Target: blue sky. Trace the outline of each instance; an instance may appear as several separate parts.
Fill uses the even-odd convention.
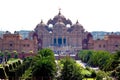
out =
[[[47,23],[47,20],[54,17],[54,16],[58,14],[58,9],[61,8],[61,13],[67,18],[71,19],[74,24],[78,19],[79,21],[79,23],[83,25],[86,31],[109,31],[111,32],[120,31],[120,1],[118,0],[0,0],[0,30],[4,30],[4,31],[8,30],[12,32],[16,30],[23,30],[21,29],[30,30],[34,30],[35,26],[41,21],[41,19],[45,22],[43,23]]]

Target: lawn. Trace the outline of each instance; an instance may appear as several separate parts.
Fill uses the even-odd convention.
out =
[[[84,69],[83,68],[81,73],[84,75],[91,75],[91,72],[87,70]]]
[[[81,79],[84,80],[97,80],[94,78],[83,78],[85,79]]]

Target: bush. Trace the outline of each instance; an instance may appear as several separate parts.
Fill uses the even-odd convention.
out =
[[[79,56],[83,62],[85,62],[89,65],[94,67],[98,67],[102,70],[107,71],[113,70],[112,64],[114,60],[113,56],[114,58],[114,56],[108,52],[104,51],[92,51],[88,50],[84,50],[79,52]]]
[[[63,63],[63,68],[61,72],[61,79],[64,80],[79,80],[83,79],[83,75],[81,74],[81,70],[80,66],[77,66],[77,64],[74,60],[69,57],[64,58],[66,59],[61,60],[62,65]]]

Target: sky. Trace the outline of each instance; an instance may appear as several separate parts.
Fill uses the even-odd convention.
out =
[[[34,29],[39,22],[40,24],[40,22],[42,19],[44,23],[48,23],[47,22],[50,18],[54,18],[58,13],[59,12],[59,8],[61,8],[61,14],[65,16],[67,20],[69,18],[73,23],[74,24],[78,20],[80,24],[82,24],[86,31],[90,31],[88,32],[95,31],[106,31],[113,32],[120,31],[120,1],[118,0],[0,0],[0,30],[5,31],[10,31],[12,32],[20,30],[34,30]]]

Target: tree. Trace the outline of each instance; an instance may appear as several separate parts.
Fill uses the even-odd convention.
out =
[[[69,57],[67,57],[63,60],[62,61],[63,65],[64,65],[62,70],[61,73],[61,79],[64,80],[80,80],[84,77],[81,75],[81,72],[80,67],[77,66],[75,61]]]
[[[3,57],[5,55],[1,52],[0,51],[0,56]]]
[[[8,61],[11,57],[11,54],[9,53],[7,53],[7,59]]]
[[[18,54],[16,50],[13,51],[14,58],[18,58]]]
[[[114,60],[111,66],[113,67],[113,69],[112,76],[119,80],[120,78],[120,51],[117,51],[114,55]]]
[[[97,73],[96,80],[101,80],[106,77],[106,76],[105,72],[101,71],[98,71]]]
[[[34,57],[33,61],[35,61],[31,64],[33,64],[32,69],[33,73],[32,71],[33,78],[34,77],[38,79],[45,80],[49,80],[49,79],[53,80],[54,76],[56,72],[56,67],[54,55],[53,51],[49,49],[43,49],[39,51],[37,56],[35,57]]]
[[[109,71],[113,69],[112,66],[112,64],[114,60],[113,55],[106,51],[92,51],[88,50],[84,50],[80,52],[79,55],[79,56],[83,62],[85,62],[89,65],[94,67],[98,67],[102,70],[107,71]]]

